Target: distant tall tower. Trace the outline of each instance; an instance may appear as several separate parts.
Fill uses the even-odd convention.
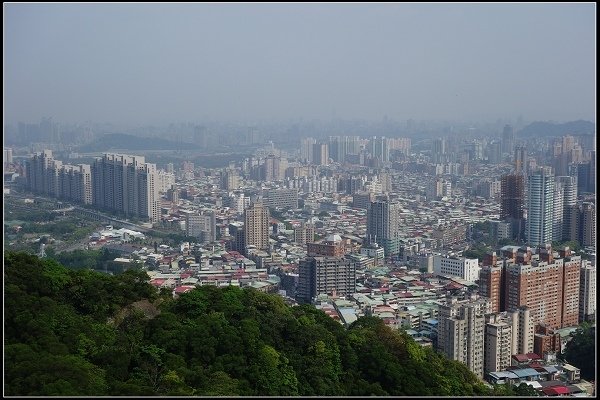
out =
[[[432,161],[435,163],[440,163],[446,161],[447,148],[447,144],[445,138],[438,138],[433,141],[431,153],[432,155]]]
[[[399,220],[400,204],[390,202],[387,200],[383,201],[379,200],[371,203],[367,212],[367,236],[365,241],[369,244],[373,243],[377,243],[384,247],[385,254],[391,256],[399,254],[400,239],[399,234]]]
[[[512,153],[514,145],[515,140],[514,131],[513,127],[509,125],[505,125],[502,136],[502,151],[505,153]]]
[[[555,184],[554,175],[550,167],[540,167],[530,173],[528,177],[527,190],[528,195],[527,208],[528,212],[526,226],[526,234],[528,243],[534,246],[543,245],[552,242],[553,236],[554,195]]]
[[[595,204],[591,202],[584,202],[582,205],[580,214],[579,223],[580,232],[579,237],[579,241],[582,246],[596,246],[596,221]]]
[[[488,159],[489,163],[494,164],[498,164],[502,162],[501,142],[496,140],[496,141],[491,142],[488,146]]]
[[[515,172],[518,173],[524,173],[526,172],[527,160],[527,155],[526,148],[521,146],[515,147],[514,158]]]
[[[373,158],[377,158],[384,163],[389,161],[389,149],[388,140],[384,137],[372,137],[369,143],[370,148],[370,152]]]
[[[525,199],[524,190],[524,175],[517,173],[505,175],[501,177],[501,201],[500,220],[510,222],[511,225],[512,237],[518,240],[522,239],[525,227],[524,212],[524,203]]]
[[[301,160],[305,162],[309,162],[309,163],[313,161],[313,147],[316,143],[316,139],[308,137],[310,138],[303,138],[301,139],[300,148],[300,156]]]
[[[573,240],[577,240],[576,226],[577,224],[573,217],[577,215],[573,212],[577,205],[577,178],[570,176],[558,176],[556,179],[557,192],[562,192],[562,198],[560,201],[561,210],[557,210],[558,204],[555,203],[555,209],[558,214],[554,216],[555,226],[559,231],[553,233],[557,241]],[[559,227],[557,222],[561,222]]]
[[[316,165],[329,165],[329,152],[327,143],[319,143],[313,145],[313,158],[312,162]]]
[[[263,250],[269,250],[269,232],[268,228],[269,218],[269,209],[261,203],[256,203],[245,210],[244,219],[244,235],[245,247],[254,246],[258,249]]]

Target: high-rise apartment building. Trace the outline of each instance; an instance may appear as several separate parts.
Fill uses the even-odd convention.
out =
[[[388,139],[385,137],[372,137],[369,142],[369,151],[372,157],[379,159],[383,163],[389,162],[389,150]]]
[[[85,164],[75,165],[64,164],[60,161],[54,159],[51,150],[45,150],[42,152],[34,155],[26,164],[26,183],[28,188],[33,191],[44,195],[51,196],[84,204],[91,204],[92,200],[92,190],[90,166]]]
[[[505,125],[503,129],[502,138],[502,152],[507,153],[512,153],[515,141],[515,138],[514,131],[513,127],[509,125]]]
[[[574,215],[573,211],[577,206],[577,181],[576,177],[568,176],[558,176],[556,179],[556,185],[558,193],[562,192],[562,198],[560,201],[562,208],[557,210],[557,204],[555,204],[555,210],[556,210],[554,219],[555,225],[552,230],[554,231],[558,229],[560,232],[553,232],[556,241],[577,240],[576,223],[573,219]],[[560,220],[560,224],[556,223]]]
[[[98,158],[91,167],[93,192],[93,198],[92,203],[96,206],[101,208],[124,213],[127,216],[136,216],[155,222],[159,220],[159,209],[160,201],[158,187],[158,175],[155,164],[145,163],[145,157],[106,153],[102,158]]]
[[[485,333],[484,371],[486,374],[490,372],[506,370],[511,364],[511,356],[515,354],[523,354],[532,353],[534,346],[534,326],[528,307],[523,307],[514,312],[493,313],[487,316],[488,320],[486,324]]]
[[[522,146],[518,146],[515,148],[514,157],[514,164],[515,168],[514,172],[517,173],[526,173],[527,171],[527,155],[526,148]]]
[[[355,292],[356,283],[355,268],[355,264],[348,259],[341,257],[306,257],[300,261],[298,271],[299,274],[298,279],[297,300],[303,303],[310,303],[314,297],[320,294],[325,294],[343,296],[349,295]]]
[[[267,250],[270,248],[269,243],[269,208],[259,202],[246,209],[244,213],[244,242],[246,248],[253,245],[256,249],[263,250]]]
[[[221,180],[221,188],[225,190],[230,191],[237,189],[239,189],[240,185],[240,179],[238,171],[234,169],[228,169],[222,173]]]
[[[275,181],[279,181],[285,179],[285,172],[288,166],[287,158],[284,158],[273,155],[268,155],[264,160],[262,167],[262,179],[268,182]]]
[[[501,176],[501,192],[500,196],[501,200],[500,219],[511,224],[512,237],[518,240],[522,238],[525,226],[524,211],[525,194],[524,191],[524,174],[514,173]]]
[[[490,164],[500,164],[502,161],[502,149],[501,142],[499,141],[492,141],[488,146],[488,160]]]
[[[333,161],[338,162],[343,164],[346,160],[346,156],[349,154],[358,154],[360,148],[359,143],[359,136],[329,136],[329,156]]]
[[[432,162],[437,163],[443,163],[448,161],[447,152],[448,152],[446,140],[445,138],[439,138],[433,140],[431,152],[432,158]]]
[[[498,313],[505,309],[505,302],[503,290],[505,286],[502,281],[506,277],[503,271],[503,266],[498,266],[494,260],[493,265],[485,265],[480,269],[478,291],[480,295],[490,299],[491,305],[491,312]]]
[[[81,164],[79,165],[65,165],[59,170],[58,179],[58,197],[64,199],[70,200],[78,203],[87,204],[92,204],[92,194],[91,171],[90,165]]]
[[[383,247],[385,252],[386,256],[391,256],[398,255],[400,250],[400,238],[399,234],[400,212],[400,204],[386,200],[379,200],[370,203],[369,209],[367,211],[367,227],[365,243],[377,243]]]
[[[317,141],[313,138],[303,138],[301,139],[300,148],[300,157],[303,162],[306,162],[311,163],[313,160],[313,145],[315,145]]]
[[[313,145],[312,163],[316,165],[329,165],[329,152],[327,143],[318,143]]]
[[[484,378],[484,337],[486,319],[485,315],[490,313],[490,300],[485,298],[475,298],[459,303],[456,298],[450,298],[446,303],[439,306],[438,321],[438,348],[449,358],[464,363],[477,377]]]
[[[552,242],[553,238],[554,195],[555,181],[551,168],[547,167],[540,167],[530,173],[528,177],[527,188],[527,210],[526,233],[527,241],[530,245],[535,246],[543,245]]]
[[[583,202],[581,206],[579,218],[579,241],[582,246],[596,246],[596,221],[595,204],[591,202]]]
[[[582,261],[580,276],[579,299],[579,321],[595,321],[596,309],[596,266],[589,261]]]
[[[50,167],[54,160],[53,155],[51,150],[45,150],[40,153],[34,154],[32,158],[26,162],[26,180],[28,188],[34,192],[48,195],[50,194],[48,186],[47,174]]]
[[[535,324],[543,323],[551,328],[556,329],[577,325],[577,318],[579,310],[579,270],[581,262],[580,256],[568,256],[553,260],[551,248],[547,257],[540,256],[539,260],[532,260],[530,264],[514,264],[505,266],[506,280],[505,289],[506,311],[513,311],[522,306],[529,307]]]

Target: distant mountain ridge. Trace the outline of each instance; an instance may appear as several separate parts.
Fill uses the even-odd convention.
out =
[[[128,134],[118,133],[109,133],[102,136],[90,143],[80,146],[78,150],[82,152],[90,152],[107,151],[113,149],[138,150],[170,150],[191,149],[198,148],[196,144],[181,142],[177,142],[161,138],[147,137],[141,137]]]
[[[532,137],[536,136],[541,137],[562,136],[568,134],[591,134],[595,133],[595,124],[589,121],[581,120],[571,121],[563,123],[558,123],[543,121],[537,121],[530,124],[523,128],[521,131],[517,132],[517,137]]]

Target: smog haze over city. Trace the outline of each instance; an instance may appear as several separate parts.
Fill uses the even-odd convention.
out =
[[[323,3],[169,4],[4,4],[4,110],[6,122],[35,121],[46,115],[63,122],[95,121],[134,124],[159,124],[177,121],[231,120],[252,123],[269,120],[308,119],[365,119],[485,121],[522,116],[529,121],[595,120],[595,4],[560,3],[498,4]]]
[[[4,393],[9,396],[155,396],[402,397],[594,396],[596,392],[596,3],[434,3],[4,3],[3,243],[4,247]]]

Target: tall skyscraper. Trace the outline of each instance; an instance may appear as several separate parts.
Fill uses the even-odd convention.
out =
[[[526,173],[527,163],[527,155],[526,148],[522,146],[517,146],[515,149],[514,155],[514,159],[515,173]]]
[[[432,153],[432,162],[437,163],[442,163],[448,161],[447,156],[447,144],[445,138],[438,138],[433,141],[432,146],[431,155]]]
[[[511,226],[512,235],[513,239],[522,240],[525,226],[524,211],[525,194],[524,191],[524,175],[519,173],[514,173],[501,176],[501,201],[500,220],[509,222]]]
[[[488,146],[488,160],[490,164],[498,164],[502,162],[502,151],[501,143],[498,141],[492,141]]]
[[[555,240],[559,241],[570,240],[578,240],[570,238],[576,238],[576,232],[573,232],[573,227],[576,226],[576,221],[572,221],[573,217],[573,210],[577,205],[577,178],[570,176],[558,176],[556,179],[556,192],[559,197],[555,201],[555,211],[553,233]]]
[[[386,256],[394,256],[399,254],[400,246],[399,228],[400,214],[400,204],[386,200],[379,200],[371,203],[367,212],[367,230],[365,239],[366,243],[377,243],[383,247],[385,252]]]
[[[589,202],[583,202],[581,206],[581,210],[579,214],[579,241],[582,246],[596,246],[596,222],[595,203]]]
[[[533,246],[537,246],[552,242],[553,238],[554,195],[555,180],[551,169],[547,167],[540,167],[530,173],[528,177],[527,188],[528,199],[527,202],[527,213],[526,232],[527,242]]]
[[[268,227],[269,221],[269,208],[258,202],[245,210],[244,215],[244,240],[246,248],[249,246],[253,246],[260,250],[269,250],[269,231]]]
[[[514,131],[513,127],[509,125],[505,125],[502,135],[502,151],[505,153],[512,153],[514,145],[515,139]]]

